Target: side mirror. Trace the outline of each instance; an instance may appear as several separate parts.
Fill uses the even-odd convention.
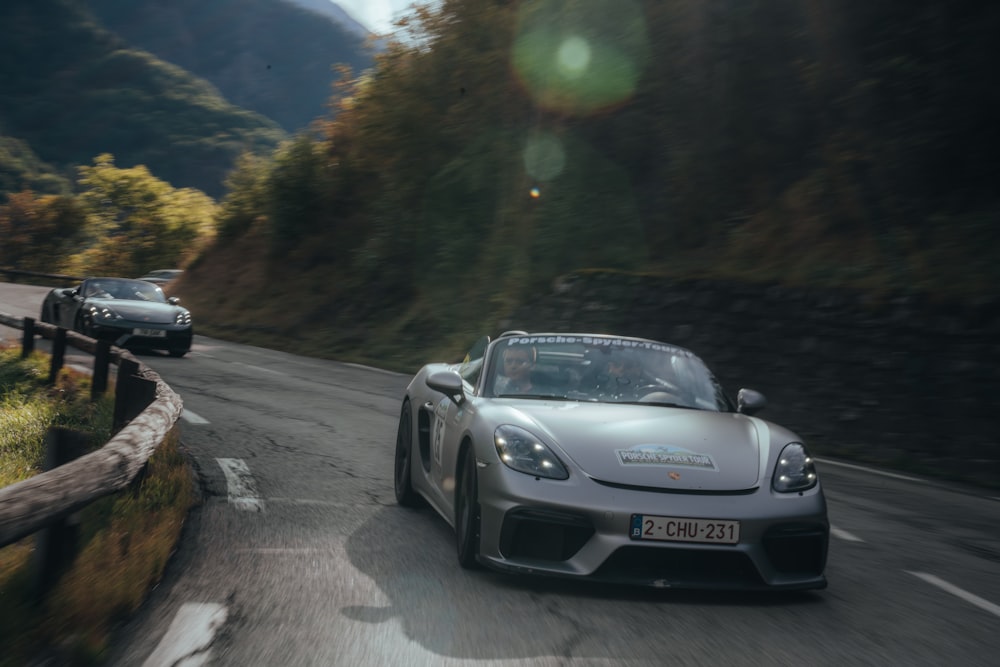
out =
[[[739,413],[751,415],[763,409],[767,404],[767,400],[765,396],[759,392],[752,389],[745,388],[741,388],[738,393],[737,398],[737,408]]]
[[[167,300],[169,304],[173,305],[177,305],[180,303],[180,299],[177,297],[169,297]]]
[[[465,400],[462,377],[456,371],[450,370],[434,372],[426,378],[426,384],[433,390],[443,393],[453,400],[456,404],[461,405]]]

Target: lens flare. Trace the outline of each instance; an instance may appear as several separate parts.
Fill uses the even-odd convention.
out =
[[[574,0],[539,0],[521,4],[511,63],[519,80],[539,106],[564,113],[585,115],[625,103],[635,93],[649,54],[647,26],[641,5],[634,0],[589,0],[585,4]]]
[[[538,199],[540,196],[540,189],[537,187],[532,187],[529,192],[529,196],[533,199]]]
[[[549,133],[539,132],[530,136],[526,143],[523,155],[523,160],[527,173],[537,180],[544,181],[552,180],[560,174],[564,169],[566,161],[565,151],[560,140],[555,136]]]
[[[588,68],[591,58],[591,50],[587,41],[580,37],[574,36],[565,40],[560,47],[557,54],[557,60],[560,70],[567,78],[574,79],[583,75]]]

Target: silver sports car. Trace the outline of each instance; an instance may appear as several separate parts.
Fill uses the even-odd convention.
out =
[[[753,415],[767,404],[760,392],[741,388],[734,404],[699,357],[684,348],[651,340],[603,335],[508,332],[493,340],[481,338],[461,363],[434,363],[424,366],[408,385],[402,403],[396,443],[394,481],[397,501],[406,507],[428,503],[455,529],[459,564],[467,568],[482,565],[509,572],[571,577],[671,588],[824,589],[829,530],[825,500],[813,462],[800,436]]]
[[[74,330],[95,339],[103,339],[122,347],[156,349],[166,350],[171,356],[181,357],[190,350],[193,333],[191,313],[180,305],[176,297],[167,298],[160,287],[150,282],[140,280],[108,277],[94,277],[85,279],[78,287],[52,289],[45,298],[41,310],[41,321]]]

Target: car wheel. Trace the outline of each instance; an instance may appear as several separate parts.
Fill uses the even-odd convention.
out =
[[[176,349],[169,349],[168,352],[169,356],[178,358],[184,356],[190,350],[182,348]]]
[[[412,458],[412,415],[409,401],[404,401],[401,410],[399,425],[397,431],[394,473],[394,487],[397,503],[402,506],[414,507],[419,505],[419,495],[413,490],[411,478]]]
[[[480,528],[481,514],[478,499],[478,485],[476,459],[473,447],[469,446],[464,452],[461,469],[457,482],[455,505],[455,524],[458,560],[462,568],[473,569],[479,566],[478,559],[480,543]]]

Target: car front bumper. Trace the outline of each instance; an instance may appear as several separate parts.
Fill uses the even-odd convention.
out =
[[[779,494],[766,487],[735,494],[668,492],[611,486],[577,474],[563,481],[532,477],[512,470],[498,462],[479,467],[481,519],[480,561],[486,566],[511,572],[580,578],[665,588],[768,589],[824,589],[829,530],[825,500],[819,486],[802,493]],[[740,521],[740,542],[731,544],[639,540],[629,537],[633,514],[686,518]]]
[[[186,350],[190,349],[193,336],[192,327],[188,326],[182,327],[178,325],[153,325],[146,323],[124,321],[113,325],[101,324],[93,325],[92,332],[95,339],[108,341],[119,347],[134,349]],[[163,333],[151,336],[138,333],[144,331],[159,331]]]

